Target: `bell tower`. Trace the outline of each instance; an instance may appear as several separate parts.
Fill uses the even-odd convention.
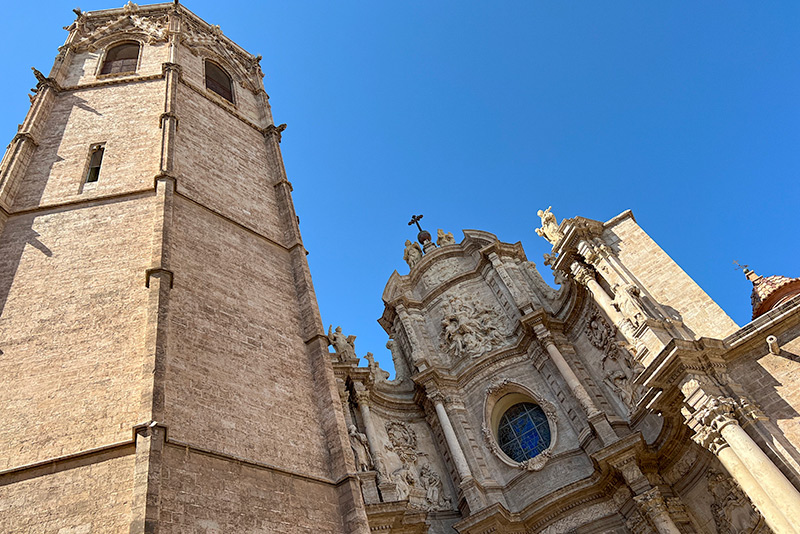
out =
[[[0,170],[0,352],[2,423],[0,427],[0,531],[7,532],[121,533],[216,532],[368,532],[365,513],[339,399],[279,146],[284,126],[274,125],[257,58],[177,2],[88,12],[78,11],[48,77],[36,70],[37,83],[30,110],[4,156]]]

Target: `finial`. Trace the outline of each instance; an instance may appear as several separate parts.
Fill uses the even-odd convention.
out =
[[[749,265],[744,264],[740,264],[738,261],[734,260],[733,262],[737,267],[734,268],[737,270],[742,270],[746,278],[750,281],[754,283],[762,277],[749,268]]]
[[[427,253],[429,249],[437,247],[432,241],[431,234],[425,230],[422,229],[419,222],[423,217],[422,213],[419,215],[412,215],[411,221],[407,224],[410,226],[416,224],[419,231],[417,238],[419,243],[423,246],[423,250]]]
[[[82,10],[78,7],[77,7],[73,9],[73,12],[78,16],[76,17],[81,17],[82,13]]]

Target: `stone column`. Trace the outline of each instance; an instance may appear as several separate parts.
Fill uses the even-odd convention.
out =
[[[673,521],[667,509],[666,504],[658,488],[654,488],[634,497],[634,500],[651,521],[659,534],[681,534],[681,532]]]
[[[799,528],[791,525],[800,525],[800,494],[739,424],[734,413],[737,404],[732,398],[709,396],[702,407],[691,415],[684,413],[697,430],[693,439],[716,454],[731,476],[736,480],[764,517],[765,521],[777,533],[800,533]]]
[[[766,523],[775,534],[794,534],[799,532],[790,525],[777,506],[773,503],[754,477],[747,469],[741,460],[719,433],[707,428],[708,434],[702,432],[695,435],[694,440],[709,449],[718,459],[727,472],[738,484],[764,518]]]
[[[429,396],[433,404],[450,453],[461,481],[463,482],[472,478],[471,472],[467,461],[451,423],[443,403],[444,399],[440,393],[435,393]]]
[[[625,318],[613,307],[611,298],[595,279],[594,273],[592,268],[584,264],[575,261],[570,267],[576,281],[588,289],[598,304],[603,310],[615,325],[619,325]]]
[[[556,346],[551,333],[542,325],[536,325],[533,330],[544,346],[553,362],[566,382],[572,393],[578,401],[588,417],[592,417],[600,413],[590,396],[570,366]]]
[[[384,502],[396,501],[398,498],[396,487],[394,483],[387,479],[387,472],[383,461],[383,457],[379,448],[379,441],[372,420],[369,407],[369,392],[356,389],[356,398],[363,423],[374,465],[377,475],[378,487],[380,490]]]

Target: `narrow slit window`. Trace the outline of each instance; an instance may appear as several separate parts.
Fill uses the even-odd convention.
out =
[[[140,47],[138,43],[126,42],[115,46],[108,51],[101,70],[101,74],[112,74],[131,73],[135,72],[138,62]]]
[[[89,167],[86,178],[86,183],[98,182],[104,151],[104,146],[98,145],[92,148],[90,156]]]
[[[205,76],[206,86],[208,90],[212,91],[232,103],[233,103],[233,97],[232,82],[230,76],[220,67],[207,59],[205,62]]]

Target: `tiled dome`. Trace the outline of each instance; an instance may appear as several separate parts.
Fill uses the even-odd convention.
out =
[[[753,271],[748,269],[744,271],[746,276],[753,284],[753,289],[751,295],[751,300],[753,311],[753,318],[760,316],[784,301],[800,293],[800,278],[790,278],[778,275],[763,277],[757,274]]]

